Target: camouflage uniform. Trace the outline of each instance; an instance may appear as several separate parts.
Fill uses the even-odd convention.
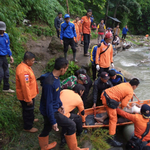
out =
[[[77,83],[78,85],[77,80],[81,80],[83,83],[83,84],[87,84],[88,83],[87,78],[85,75],[81,74],[78,75],[78,79],[77,78],[77,77],[73,75],[69,77],[61,82],[61,89],[73,89],[74,88]]]

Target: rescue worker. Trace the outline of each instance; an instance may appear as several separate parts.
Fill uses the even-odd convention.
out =
[[[70,22],[70,16],[71,15],[67,14],[64,16],[65,20],[64,23],[61,24],[61,30],[60,37],[62,46],[64,43],[64,56],[66,60],[67,58],[67,53],[69,44],[70,45],[72,49],[73,53],[73,61],[77,62],[76,57],[76,51],[74,37],[76,38],[76,42],[78,42],[77,35],[76,36],[75,26],[74,24]]]
[[[63,21],[62,14],[63,13],[59,12],[57,17],[55,18],[54,23],[55,29],[56,27],[57,36],[59,39],[60,33],[60,26]]]
[[[81,20],[82,28],[82,33],[80,34],[83,34],[84,42],[84,56],[89,56],[88,50],[90,41],[91,31],[90,27],[91,25],[91,19],[90,18],[92,14],[92,10],[90,9],[88,9],[87,12],[86,16],[83,16]]]
[[[96,68],[99,73],[98,72],[98,76],[100,76],[101,72],[107,72],[109,71],[110,63],[113,69],[114,68],[113,59],[113,49],[112,44],[109,43],[112,41],[112,35],[109,33],[108,32],[105,36],[104,42],[101,43],[101,46],[97,49],[96,56],[96,61],[95,59],[96,64]]]
[[[85,87],[83,85],[79,84],[78,84],[74,87],[74,91],[66,89],[61,91],[60,94],[60,98],[64,107],[64,111],[65,111],[64,115],[72,120],[76,123],[77,135],[80,135],[81,134],[83,130],[82,125],[85,125],[85,120],[84,109],[84,105],[81,97],[83,94],[85,90]],[[64,134],[66,133],[66,129],[64,128],[62,128],[61,145],[63,146],[65,142],[65,139]],[[76,114],[72,113],[72,112],[77,106],[80,116]]]
[[[35,59],[35,55],[34,54],[30,52],[26,52],[24,55],[24,57],[23,62],[18,65],[16,69],[16,90],[17,98],[20,102],[22,106],[22,111],[24,126],[24,130],[32,133],[39,131],[37,130],[39,129],[33,128],[33,122],[36,121],[34,122],[38,121],[38,119],[34,119],[34,108],[35,98],[38,93],[38,87],[34,73],[31,67],[34,63]]]
[[[80,23],[78,15],[75,20],[74,22],[73,20],[73,22],[75,26],[76,33],[77,37],[77,41],[76,38],[74,36],[75,46],[78,47],[78,41],[79,41],[81,36],[80,33]]]
[[[100,105],[100,103],[99,102],[102,102],[100,101],[99,100],[101,95],[103,91],[113,86],[111,82],[109,80],[109,76],[107,72],[102,72],[100,77],[96,80],[95,79],[93,90],[93,108],[97,107],[96,106],[97,101],[98,99],[98,104]]]
[[[77,77],[73,75],[69,77],[61,82],[61,89],[72,89],[76,86],[75,85],[79,84],[78,83],[83,85],[84,84],[88,84],[87,77],[85,75],[81,74],[79,74],[78,77]]]
[[[109,72],[110,80],[113,85],[114,86],[119,84],[122,83],[126,82],[126,80],[122,73],[114,69],[111,69]]]
[[[133,78],[129,83],[122,83],[120,84],[105,90],[101,95],[101,98],[102,102],[106,109],[109,117],[109,134],[111,135],[115,135],[116,133],[117,114],[116,108],[118,107],[120,101],[121,105],[121,107],[122,109],[127,106],[130,99],[132,99],[133,95],[133,91],[137,88],[139,84],[139,80],[137,78]],[[119,146],[119,147],[123,144],[119,142],[115,138],[112,141],[113,146]]]
[[[9,77],[9,69],[8,64],[6,56],[7,58],[7,54],[8,55],[10,59],[10,63],[13,63],[14,61],[13,56],[12,58],[12,53],[10,49],[10,42],[9,37],[7,33],[5,33],[6,29],[6,24],[4,22],[0,21],[0,86],[3,79],[3,92],[7,92],[14,93],[15,91],[11,89],[10,90]]]
[[[82,96],[82,99],[84,103],[84,107],[87,108],[87,101],[86,103],[88,95],[90,90],[92,86],[92,80],[91,79],[87,74],[85,69],[81,68],[82,69],[77,70],[75,73],[76,76],[80,74],[84,74],[86,76],[87,80],[87,84],[83,84],[84,88],[85,86],[85,91]],[[81,82],[80,83],[81,85]]]
[[[106,27],[104,23],[104,22],[103,18],[100,23],[99,23],[97,27],[98,37],[98,45],[103,38],[104,40],[104,38],[106,31]]]
[[[120,31],[119,24],[116,26],[116,29],[115,27],[113,31],[114,35],[117,35],[119,38]]]
[[[54,70],[50,73],[44,78],[41,78],[42,90],[41,100],[40,105],[40,109],[42,116],[43,114],[44,122],[44,127],[41,133],[38,138],[39,140],[39,144],[41,148],[41,150],[45,150],[54,148],[55,147],[57,143],[55,142],[48,144],[49,142],[49,133],[51,130],[52,129],[56,131],[59,131],[58,126],[62,126],[61,127],[66,129],[65,138],[68,146],[70,150],[80,150],[77,145],[76,133],[76,126],[74,121],[64,115],[64,108],[60,99],[60,82],[59,77],[62,75],[64,75],[68,68],[68,62],[65,58],[61,58],[61,57],[55,60]],[[82,150],[89,150],[87,149],[86,148]]]
[[[115,110],[117,110],[117,114],[119,114],[121,116],[130,120],[134,123],[134,136],[140,139],[143,137],[141,135],[145,132],[147,127],[147,123],[149,122],[150,116],[150,106],[146,104],[143,104],[141,108],[141,114],[131,114],[124,111],[118,108]],[[150,150],[150,130],[147,135],[142,139],[143,143],[141,143],[145,146],[140,150]],[[133,136],[131,139],[132,141]],[[134,147],[133,150],[135,150]]]
[[[98,48],[102,45],[100,44],[96,45],[95,44],[92,48],[91,53],[91,58],[90,59],[92,63],[92,67],[93,79],[94,81],[96,78],[96,61],[95,63],[97,49]]]

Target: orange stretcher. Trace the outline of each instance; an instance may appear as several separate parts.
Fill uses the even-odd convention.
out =
[[[94,110],[93,108],[85,109],[85,113],[86,117],[89,115],[94,115],[104,113],[106,113],[106,110],[104,106],[97,106]],[[142,104],[146,104],[150,105],[150,100],[140,100],[142,101],[137,101],[129,102],[130,107],[132,103]],[[109,127],[109,125],[86,125],[82,127],[85,128],[94,128],[105,127]],[[132,124],[134,122],[129,121],[131,122],[117,123],[117,126],[120,126]]]

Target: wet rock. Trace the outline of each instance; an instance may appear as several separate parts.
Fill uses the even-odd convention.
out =
[[[41,47],[43,45],[41,43],[37,43],[36,45],[37,47]]]
[[[63,51],[63,46],[60,42],[60,39],[58,37],[54,36],[53,36],[49,45],[48,49],[51,54],[53,54],[57,51],[58,52],[59,51]]]
[[[144,43],[140,43],[140,44],[137,45],[139,46],[144,46]]]

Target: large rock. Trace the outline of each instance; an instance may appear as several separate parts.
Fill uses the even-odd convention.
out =
[[[58,37],[54,36],[53,36],[50,43],[48,48],[50,53],[53,54],[55,54],[59,51],[63,51],[63,46],[60,42],[60,39]]]

